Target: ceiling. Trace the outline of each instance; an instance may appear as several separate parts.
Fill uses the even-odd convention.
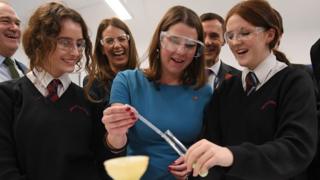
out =
[[[169,8],[175,5],[182,5],[191,8],[200,15],[205,12],[216,12],[224,17],[229,8],[241,0],[122,0],[123,3],[127,8],[133,17],[133,19],[126,21],[132,32],[136,41],[140,56],[145,52],[152,34],[157,24],[168,8]],[[294,43],[298,44],[296,38],[303,41],[304,36],[312,35],[312,37],[306,38],[309,41],[320,37],[320,13],[319,9],[320,5],[320,0],[269,0],[270,4],[282,14],[284,21],[285,34],[292,32],[300,32],[293,35],[298,37],[290,37],[290,41],[295,39]],[[80,12],[86,21],[91,33],[92,41],[95,37],[95,32],[100,21],[105,18],[111,17],[115,15],[105,2],[104,0],[63,0],[64,3]],[[46,0],[9,0],[24,23],[26,23],[30,15],[38,5],[48,1]],[[296,51],[293,46],[291,49],[286,47],[292,45],[293,43],[285,43],[284,41],[283,46],[292,51]],[[304,46],[308,46],[313,42],[309,42],[306,44],[301,43]],[[301,35],[302,31],[306,33],[305,35]],[[306,56],[306,53],[302,55]]]

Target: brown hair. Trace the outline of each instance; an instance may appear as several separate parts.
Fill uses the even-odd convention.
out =
[[[275,13],[274,9],[273,9],[267,1],[263,0],[245,0],[247,1],[242,1],[233,7],[228,13],[226,17],[226,24],[232,15],[236,14],[238,15],[251,24],[258,27],[262,27],[266,29],[266,30],[273,29],[274,29],[275,33],[274,39],[269,43],[269,47],[273,52],[278,60],[287,64],[290,64],[289,60],[286,57],[281,51],[274,49],[279,40],[279,38],[281,34],[279,19]]]
[[[156,29],[154,33],[148,50],[149,64],[149,68],[145,70],[145,74],[148,79],[156,83],[160,80],[161,76],[161,67],[160,54],[159,56],[160,50],[160,35],[161,31],[166,31],[173,25],[179,23],[183,23],[191,27],[196,29],[199,41],[203,42],[203,30],[201,22],[199,18],[195,12],[185,7],[181,6],[174,6],[168,10],[161,20]],[[203,54],[201,56],[194,59],[184,71],[181,78],[180,78],[183,85],[191,85],[195,90],[201,87],[206,84],[205,70],[205,66]]]
[[[134,39],[130,30],[128,26],[124,22],[115,17],[108,19],[102,20],[97,30],[94,50],[93,59],[87,70],[89,72],[93,72],[88,74],[88,83],[84,86],[86,96],[91,100],[94,100],[89,96],[89,92],[92,86],[95,79],[99,80],[103,85],[104,88],[108,88],[106,83],[114,78],[117,72],[113,72],[111,68],[110,63],[107,57],[103,52],[103,45],[101,45],[100,41],[103,37],[102,36],[103,32],[107,27],[111,26],[116,27],[124,31],[129,37],[129,49],[128,62],[126,66],[120,70],[129,69],[133,69],[137,67],[138,59],[138,55]]]
[[[39,68],[43,67],[45,63],[44,60],[55,50],[56,46],[56,39],[61,31],[61,22],[66,19],[69,19],[77,23],[81,26],[83,37],[85,41],[85,49],[84,51],[86,59],[86,67],[91,59],[92,45],[88,33],[87,27],[84,21],[79,13],[74,10],[63,5],[59,3],[54,2],[50,2],[43,5],[36,9],[36,10],[31,17],[28,23],[28,25],[23,35],[23,46],[26,54],[30,60],[30,69]],[[80,60],[77,65],[80,70]]]
[[[217,20],[221,23],[223,30],[223,34],[225,31],[225,22],[223,18],[224,17],[222,17],[219,15],[215,13],[211,13],[211,12],[209,13],[205,13],[200,16],[200,18],[201,22],[213,20]]]

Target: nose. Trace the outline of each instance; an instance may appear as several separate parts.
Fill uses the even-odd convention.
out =
[[[232,46],[236,46],[242,43],[242,41],[240,40],[237,39],[239,38],[235,38],[233,39],[228,41],[228,45],[231,47]]]
[[[121,42],[117,39],[115,38],[113,45],[115,47],[120,47],[121,46]]]
[[[79,50],[76,44],[73,44],[71,48],[70,49],[70,54],[77,56],[81,54],[83,52]]]
[[[21,31],[20,26],[17,25],[13,23],[12,25],[11,23],[8,29],[10,31],[14,33],[19,36],[20,39],[20,37]]]
[[[204,41],[206,45],[212,44],[212,39],[211,41],[210,37],[206,36],[205,37]]]
[[[231,45],[236,45],[241,43],[243,41],[239,38],[238,34],[235,34],[233,38],[228,40],[228,44]]]
[[[177,46],[176,52],[179,54],[184,54],[186,51],[185,45],[183,44],[181,44]]]

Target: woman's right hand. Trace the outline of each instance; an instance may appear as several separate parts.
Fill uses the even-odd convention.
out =
[[[108,133],[107,139],[108,141],[113,147],[118,148],[125,145],[126,141],[126,132],[127,134],[129,128],[133,126],[138,119],[137,117],[138,115],[137,111],[132,107],[128,105],[120,104],[114,104],[110,107],[106,108],[103,112],[102,122],[104,125]]]

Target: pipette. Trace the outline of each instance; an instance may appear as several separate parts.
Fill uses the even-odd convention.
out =
[[[162,137],[180,156],[182,156],[186,153],[187,149],[173,134],[170,130],[166,130],[164,134],[159,128],[158,128],[154,125],[148,120],[142,116],[143,115],[138,114],[138,119],[139,119],[150,128]],[[206,177],[208,173],[208,171],[207,171],[203,173],[198,174],[202,177]],[[195,167],[195,164],[194,165]]]

